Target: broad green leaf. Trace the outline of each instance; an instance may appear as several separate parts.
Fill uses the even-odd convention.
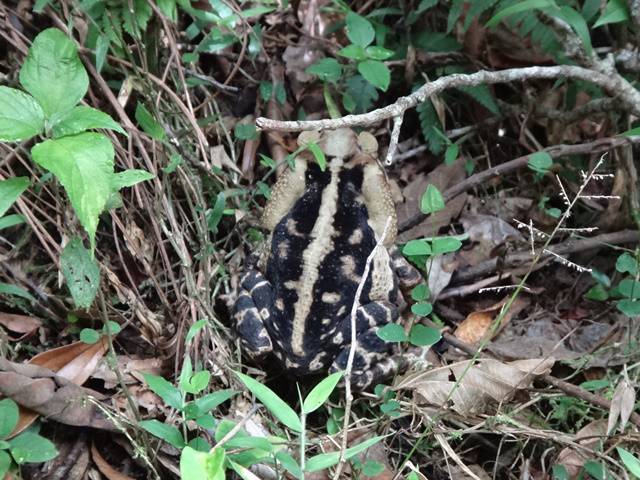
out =
[[[2,217],[25,189],[29,186],[30,182],[28,177],[15,177],[4,180],[0,180],[0,217]]]
[[[236,436],[231,439],[225,444],[225,449],[237,448],[246,449],[251,448],[255,448],[270,452],[274,450],[274,446],[270,443],[268,439],[263,437],[241,436]]]
[[[190,327],[185,338],[185,344],[189,344],[191,341],[197,334],[201,329],[205,327],[207,323],[207,319],[202,319],[197,321],[192,325]]]
[[[177,22],[177,13],[176,0],[156,0],[157,6],[166,17],[172,22]]]
[[[317,143],[311,142],[306,145],[306,147],[313,155],[322,172],[326,169],[326,158],[324,153],[318,145]]]
[[[306,415],[314,411],[318,408],[326,401],[333,391],[343,375],[343,372],[335,372],[324,379],[315,386],[309,393],[305,399],[302,406],[302,410]]]
[[[552,8],[549,12],[551,15],[558,16],[568,23],[580,39],[586,52],[590,55],[593,51],[589,32],[589,28],[585,20],[581,14],[573,8],[567,5],[563,5],[559,11]]]
[[[364,60],[366,61],[359,62],[357,67],[360,74],[370,83],[384,92],[388,89],[390,82],[390,69],[383,63],[376,60]]]
[[[431,314],[433,310],[433,305],[429,302],[419,302],[412,305],[411,310],[414,314],[421,317],[425,317]]]
[[[47,439],[31,431],[27,431],[8,441],[9,442],[11,455],[18,464],[31,463],[41,463],[53,459],[59,454],[53,443]]]
[[[634,257],[627,252],[624,252],[617,258],[616,263],[616,270],[621,273],[628,273],[634,276],[637,274],[638,268],[638,263]]]
[[[429,184],[421,198],[420,209],[423,214],[429,214],[437,212],[445,208],[445,203],[441,193],[433,184]]]
[[[447,148],[445,152],[445,165],[449,166],[453,164],[458,157],[459,151],[459,147],[456,143],[451,143]]]
[[[30,48],[20,71],[20,81],[22,85],[39,103],[47,118],[67,111],[74,107],[86,94],[88,87],[88,76],[78,55],[75,43],[60,30],[55,28],[49,28],[37,35]]]
[[[234,396],[239,392],[235,390],[224,389],[203,396],[197,399],[195,403],[199,410],[202,414],[207,413],[228,400]]]
[[[258,135],[257,130],[254,124],[249,124],[237,123],[234,128],[234,135],[236,139],[241,140],[252,140],[257,139]]]
[[[289,472],[299,479],[303,478],[303,473],[300,467],[294,458],[285,450],[281,450],[276,453],[276,460]]]
[[[560,464],[557,464],[552,467],[553,480],[570,480],[570,478],[565,466]]]
[[[629,451],[621,447],[616,447],[617,452],[629,473],[633,474],[635,477],[640,479],[640,460]]]
[[[433,345],[441,339],[441,335],[440,331],[436,328],[430,327],[420,324],[415,324],[412,328],[410,332],[409,338],[409,342],[414,345],[424,347]]]
[[[6,438],[14,429],[17,424],[19,416],[19,410],[17,404],[12,400],[8,398],[0,400],[0,440]]]
[[[336,82],[342,77],[342,67],[336,59],[332,58],[324,58],[305,69],[306,73],[314,75],[325,81]]]
[[[336,53],[339,55],[348,58],[358,60],[365,60],[367,57],[365,50],[361,45],[351,44],[343,48]]]
[[[202,370],[197,372],[192,376],[184,387],[184,389],[187,393],[196,394],[200,392],[205,389],[208,385],[210,380],[210,371]]]
[[[20,224],[25,223],[25,219],[22,215],[16,214],[11,214],[13,215],[8,215],[0,218],[0,230],[6,228],[12,227]]]
[[[596,28],[606,24],[624,22],[629,21],[629,13],[626,2],[623,0],[609,0],[606,6],[605,10],[592,27]]]
[[[88,344],[93,344],[97,343],[100,339],[100,332],[94,329],[90,328],[83,328],[80,332],[79,337],[82,342]]]
[[[428,299],[430,293],[427,284],[422,283],[414,287],[411,291],[411,296],[414,301],[422,301]]]
[[[380,474],[385,470],[385,466],[381,463],[373,460],[369,460],[364,463],[362,470],[362,473],[367,477],[372,477],[376,476]]]
[[[44,113],[41,107],[33,97],[19,90],[3,86],[0,86],[0,141],[9,142],[15,142],[25,140],[42,133],[44,126]]]
[[[380,338],[386,342],[396,343],[406,341],[408,337],[407,336],[402,326],[398,324],[394,323],[390,323],[376,330],[376,335]]]
[[[267,6],[257,6],[255,7],[246,9],[241,12],[240,16],[243,18],[248,18],[260,16],[273,11],[277,8],[273,7]]]
[[[281,399],[270,389],[256,380],[239,372],[235,372],[241,381],[260,401],[275,417],[292,430],[298,432],[302,432],[302,427],[298,415]]]
[[[10,456],[6,451],[2,450],[0,450],[0,478],[4,479],[12,463],[11,457]]]
[[[102,332],[106,335],[116,336],[117,335],[121,332],[122,328],[117,322],[110,320],[108,320],[104,326],[103,324]]]
[[[122,172],[115,173],[112,177],[111,184],[113,191],[118,191],[125,187],[129,187],[141,182],[155,178],[156,176],[145,170],[133,169],[129,169]]]
[[[179,430],[175,426],[166,424],[155,419],[151,420],[143,420],[138,423],[142,428],[155,436],[164,440],[178,449],[184,448],[185,444],[183,437]]]
[[[410,240],[403,248],[402,253],[406,256],[429,255],[433,252],[429,244],[425,240],[419,239],[414,240]]]
[[[261,81],[259,85],[259,91],[261,99],[266,102],[270,100],[273,94],[274,89],[273,86],[273,82]]]
[[[547,152],[543,151],[539,151],[530,155],[528,162],[528,167],[533,171],[539,174],[544,174],[548,172],[553,163],[553,159]]]
[[[166,138],[166,133],[161,125],[146,108],[142,102],[138,102],[135,113],[135,119],[145,132],[155,139],[161,141]]]
[[[376,46],[370,46],[365,49],[366,57],[367,57],[373,60],[385,60],[393,56],[394,52],[391,50],[386,49],[382,47]]]
[[[640,316],[640,300],[632,300],[626,299],[618,302],[616,306],[624,315],[631,317],[635,317]]]
[[[555,6],[553,0],[526,0],[515,3],[514,5],[505,8],[497,13],[487,22],[486,27],[492,27],[498,24],[503,19],[515,14],[535,9],[541,9]]]
[[[32,302],[36,301],[35,297],[34,297],[22,288],[17,286],[5,283],[0,282],[0,294],[17,296],[25,299]]]
[[[305,472],[313,472],[323,470],[331,467],[337,464],[340,459],[340,452],[336,451],[330,453],[320,454],[313,457],[308,460],[305,466]],[[358,444],[345,450],[344,459],[348,460],[363,451],[380,441],[384,437],[380,436],[376,436]]]
[[[604,286],[600,284],[596,284],[589,289],[585,294],[585,298],[596,301],[603,301],[608,299],[609,295],[607,291]]]
[[[64,249],[60,258],[60,268],[74,301],[75,305],[79,308],[89,308],[91,305],[97,293],[100,282],[100,270],[96,262],[78,237],[74,237],[67,244]]]
[[[44,168],[53,173],[64,187],[75,211],[82,225],[90,236],[92,250],[95,244],[95,236],[99,218],[112,192],[111,182],[113,177],[114,153],[112,144],[108,138],[101,134],[95,133],[83,133],[78,135],[43,142],[34,146],[31,151],[34,161]]]
[[[364,47],[366,47],[372,43],[375,37],[375,32],[371,23],[365,18],[353,12],[349,12],[346,17],[346,30],[347,36],[352,43]]]
[[[123,128],[107,114],[94,108],[86,106],[77,106],[72,109],[61,116],[56,118],[56,122],[52,128],[52,133],[54,138],[77,134],[87,130],[100,129],[108,129],[116,131],[126,136],[127,134]]]
[[[459,250],[462,246],[462,242],[458,239],[454,237],[437,237],[432,239],[431,245],[433,255],[438,254],[454,252]]]
[[[182,394],[175,386],[162,377],[156,375],[144,373],[146,374],[143,374],[145,381],[151,390],[162,398],[165,403],[171,407],[180,410],[183,406]]]
[[[182,450],[180,461],[180,475],[182,479],[215,480],[225,480],[224,464],[225,460],[225,450],[221,448],[215,448],[212,453],[206,452],[199,452],[188,446]]]
[[[190,357],[186,356],[184,360],[178,380],[178,384],[177,386],[180,391],[184,391],[187,384],[193,373],[192,363]]]
[[[390,400],[380,405],[380,409],[383,413],[387,414],[391,413],[395,411],[398,411],[401,405],[400,404],[397,400]]]
[[[618,283],[617,289],[619,293],[623,296],[627,298],[640,298],[640,281],[636,281],[630,278],[625,278]]]

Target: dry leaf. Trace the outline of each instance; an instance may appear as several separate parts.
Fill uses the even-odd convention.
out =
[[[11,340],[16,341],[21,340],[42,326],[42,320],[35,317],[0,312],[0,323],[9,330],[23,334],[23,335],[17,338],[11,338]]]
[[[627,378],[622,378],[617,386],[611,401],[611,406],[608,419],[607,431],[607,435],[610,435],[614,430],[619,419],[620,428],[619,429],[622,433],[634,409],[635,405],[636,392],[630,383]]]
[[[490,332],[490,328],[495,318],[497,318],[502,308],[509,300],[510,296],[497,303],[485,309],[471,313],[467,317],[458,327],[453,334],[461,340],[471,345],[478,343]],[[494,333],[492,337],[497,336],[504,327],[510,322],[512,318],[529,305],[529,301],[526,297],[518,296],[512,303],[508,311],[504,314],[499,327]]]
[[[94,443],[92,443],[91,450],[92,457],[99,471],[109,480],[135,480],[129,476],[118,471],[109,464],[99,452]]]
[[[567,471],[569,478],[573,480],[577,478],[585,462],[589,459],[588,450],[596,446],[605,435],[605,431],[606,425],[604,420],[599,420],[590,423],[576,433],[573,439],[574,442],[579,444],[584,448],[575,449],[571,447],[564,448],[560,453],[555,463],[564,466]]]
[[[134,358],[124,355],[119,355],[117,358],[117,368],[121,374],[125,384],[129,385],[144,382],[142,373],[150,373],[156,375],[161,375],[162,371],[162,360],[158,358],[150,358],[142,359]],[[113,388],[119,382],[113,367],[109,365],[105,359],[102,359],[93,373],[92,372],[91,378],[103,380],[107,389]]]
[[[471,359],[431,370],[408,374],[398,381],[395,390],[405,389],[412,390],[426,403],[437,407],[446,406],[448,401],[453,410],[464,416],[486,412],[488,405],[509,400],[517,390],[526,389],[536,377],[548,373],[556,360],[552,358],[523,360],[507,363],[492,359],[481,359],[474,364]]]

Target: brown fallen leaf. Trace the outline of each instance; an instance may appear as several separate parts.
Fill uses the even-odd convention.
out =
[[[484,339],[486,335],[490,334],[490,328],[493,322],[499,315],[504,305],[508,302],[510,297],[506,297],[501,301],[487,308],[470,313],[458,326],[454,333],[455,336],[467,344],[474,345]],[[508,310],[504,315],[501,321],[499,328],[492,334],[492,338],[498,335],[512,319],[517,314],[529,305],[529,301],[526,297],[518,296],[512,303]]]
[[[40,327],[42,326],[42,320],[35,317],[0,312],[0,323],[9,330],[14,332],[24,334],[17,338],[9,338],[13,341],[17,341],[22,339],[31,334]]]
[[[588,450],[596,447],[601,440],[606,434],[607,425],[605,420],[599,420],[590,423],[578,431],[572,440],[583,448],[576,449],[569,447],[564,448],[557,457],[555,464],[564,466],[571,480],[577,479],[586,461],[591,457]]]
[[[423,402],[437,407],[446,406],[450,401],[450,408],[464,416],[479,414],[487,411],[490,405],[509,400],[516,391],[526,389],[535,378],[549,372],[555,361],[553,358],[523,360],[507,363],[488,358],[479,360],[475,365],[471,359],[431,370],[410,373],[401,378],[395,386],[395,390],[412,390]]]
[[[102,337],[99,341],[93,344],[87,344],[83,342],[77,342],[43,352],[33,357],[27,364],[42,367],[62,378],[76,385],[82,385],[94,371],[109,346],[106,337]],[[12,397],[20,406],[20,415],[18,423],[10,436],[15,436],[29,426],[38,418],[40,410],[30,411],[27,404]],[[45,390],[47,396],[53,395],[53,390]],[[52,388],[49,382],[45,382],[44,388]]]
[[[633,387],[627,378],[623,378],[619,381],[611,401],[611,406],[608,419],[607,431],[607,435],[609,435],[614,431],[619,419],[620,431],[624,432],[625,427],[635,407],[636,393]]]
[[[92,457],[99,471],[109,480],[135,480],[129,476],[118,471],[109,464],[99,452],[94,443],[92,443],[91,450]]]

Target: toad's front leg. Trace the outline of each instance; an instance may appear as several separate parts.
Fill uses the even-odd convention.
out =
[[[261,357],[273,351],[273,344],[265,325],[265,321],[269,318],[273,305],[273,290],[269,281],[257,270],[251,269],[241,278],[239,295],[234,305],[233,314],[237,331],[246,350],[253,357]]]

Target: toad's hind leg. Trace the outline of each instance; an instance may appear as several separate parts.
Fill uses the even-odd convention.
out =
[[[391,345],[377,336],[377,330],[382,326],[396,321],[399,314],[396,306],[388,302],[373,302],[359,307],[356,312],[356,341],[352,371],[351,385],[357,390],[364,390],[375,381],[379,381],[394,373],[390,356]],[[343,347],[330,368],[330,372],[345,370],[347,365],[351,346],[351,320],[349,314],[342,321],[340,331],[336,338],[342,340]]]
[[[271,285],[258,270],[249,270],[242,278],[240,284],[240,292],[233,309],[233,315],[238,333],[245,348],[250,355],[254,357],[263,356],[273,351],[273,345],[264,322],[268,319],[273,306],[273,291]]]

